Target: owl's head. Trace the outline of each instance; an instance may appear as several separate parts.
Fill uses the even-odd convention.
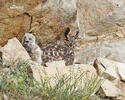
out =
[[[71,28],[67,27],[64,34],[65,36],[65,40],[64,38],[65,44],[69,47],[74,47],[75,43],[75,41],[78,37],[79,33],[79,31],[76,31],[75,35],[72,36],[68,33],[70,33],[70,29]]]
[[[25,34],[22,39],[22,43],[24,47],[28,47],[32,48],[35,44],[35,36],[30,33],[25,33]]]

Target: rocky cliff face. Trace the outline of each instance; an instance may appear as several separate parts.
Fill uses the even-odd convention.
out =
[[[64,33],[66,27],[70,27],[71,31],[71,33],[74,33],[75,29],[76,25],[75,27],[76,13],[77,13],[76,8],[76,1],[74,0],[66,1],[68,0],[33,0],[35,1],[30,0],[24,1],[26,0],[14,0],[16,1],[9,0],[5,0],[7,1],[0,0],[0,13],[1,11],[0,18],[0,45],[4,45],[7,41],[9,38],[16,37],[19,39],[21,39],[25,32],[32,32],[36,35],[37,39],[38,42],[45,43],[49,41],[51,41],[60,36]]]
[[[124,5],[125,7],[124,3],[125,3],[123,0],[107,0],[103,1],[97,0],[78,0],[78,8],[77,6],[78,14],[79,24],[80,30],[82,33],[86,33],[85,35],[91,36],[95,36],[99,35],[97,36],[104,35],[105,33],[105,37],[108,33],[108,35],[114,33],[112,32],[117,32],[123,30],[122,27],[124,27],[124,16],[125,18],[124,9]]]
[[[89,62],[99,56],[107,57],[107,51],[109,56],[110,55],[114,59],[120,58],[121,59],[117,61],[122,61],[123,63],[123,58],[120,57],[121,53],[124,49],[124,44],[122,41],[123,38],[124,40],[125,32],[125,9],[125,1],[123,0],[82,0],[78,0],[77,4],[78,18],[78,24],[80,31],[79,42],[77,42],[77,52],[76,56],[79,58],[77,60],[83,63],[85,63]],[[106,46],[104,42],[106,42],[107,46]],[[117,58],[116,56],[112,56],[113,55],[117,55]],[[118,48],[122,48],[123,49],[118,49]],[[124,55],[123,52],[122,55]],[[118,46],[117,44],[118,41]],[[115,47],[116,45],[116,49]]]

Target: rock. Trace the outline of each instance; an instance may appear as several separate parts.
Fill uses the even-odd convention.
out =
[[[63,61],[55,61],[46,63],[47,68],[46,66],[45,68],[49,76],[56,75],[58,73],[62,75],[66,73],[67,73],[67,68],[65,64],[65,61],[61,60]]]
[[[59,61],[51,62],[47,63],[47,65],[48,67],[41,66],[36,63],[31,61],[30,64],[30,68],[28,70],[30,77],[33,77],[37,82],[41,83],[41,79],[46,80],[49,82],[50,82],[50,83],[52,87],[56,85],[57,80],[57,76],[60,77],[61,77],[67,73],[68,73],[68,70],[66,69],[65,62],[63,61]]]
[[[72,71],[73,69],[73,72],[78,74],[85,73],[86,73],[85,77],[83,78],[87,78],[90,79],[94,76],[97,76],[96,70],[92,65],[82,64],[73,64],[75,65],[67,66],[69,71]]]
[[[7,65],[8,66],[12,65],[13,63],[16,59],[29,60],[30,58],[30,57],[27,52],[22,45],[16,38],[11,38],[13,39],[9,39],[7,44],[3,47],[0,49],[0,51],[2,54],[2,59],[3,63]]]
[[[125,16],[124,9],[125,11],[124,5],[125,1],[121,0],[107,0],[103,1],[97,0],[78,0],[77,3],[77,7],[78,15],[77,17],[79,25],[81,38],[87,39],[87,40],[91,38],[92,37],[97,36],[97,35],[100,36],[100,40],[102,39],[103,41],[103,35],[107,40],[110,34],[110,36],[112,36],[116,33],[122,33],[120,36],[124,34],[123,31],[125,31],[124,28],[120,29],[122,28],[120,27],[125,27],[125,25],[124,20]],[[91,37],[87,37],[87,35],[91,36]],[[113,37],[110,38],[113,40]]]
[[[35,79],[37,82],[41,82],[41,73],[44,73],[40,71],[44,70],[43,69],[43,66],[41,66],[37,63],[32,61],[30,61],[30,67],[28,68],[28,72],[30,77]]]
[[[120,76],[121,80],[125,82],[125,64],[121,63],[118,63],[118,68],[117,68],[119,76]]]
[[[32,75],[35,79],[36,81],[41,82],[41,75],[43,79],[44,79],[48,78],[52,86],[54,86],[56,84],[57,80],[57,76],[61,78],[64,75],[76,75],[78,76],[82,74],[80,73],[85,73],[84,77],[82,78],[83,82],[84,83],[82,83],[84,87],[84,84],[85,80],[90,80],[93,78],[91,77],[97,76],[96,71],[93,66],[89,65],[79,64],[69,66],[65,66],[65,62],[63,61],[53,61],[55,62],[50,62],[46,64],[48,66],[46,67],[40,66],[37,64],[33,62],[32,63],[30,66],[31,67],[31,71],[30,72],[34,75]],[[71,83],[76,80],[74,78]]]
[[[0,45],[2,45],[2,46],[6,44],[8,40],[9,39],[14,37],[18,37],[16,38],[21,39],[21,37],[22,37],[24,33],[28,31],[30,27],[30,20],[31,18],[25,14],[21,14],[21,15],[18,16],[18,15],[14,17],[7,17],[3,15],[2,18],[1,17],[0,15],[0,19],[2,20],[0,24],[0,35],[1,33],[0,40]],[[4,14],[10,13],[12,12],[8,12],[4,11],[7,12]]]
[[[1,11],[0,18],[0,45],[4,46],[3,45],[7,42],[7,40],[13,37],[17,37],[20,41],[25,32],[33,32],[37,39],[38,44],[39,43],[46,43],[56,39],[57,37],[61,37],[61,35],[66,31],[64,30],[68,27],[70,27],[72,36],[75,32],[75,30],[77,26],[76,19],[77,10],[76,9],[76,1],[74,0],[66,1],[68,0],[40,0],[34,1],[30,0],[26,1],[21,1],[17,0],[19,1],[0,1],[0,13]]]
[[[99,94],[103,97],[110,98],[112,100],[123,100],[123,95],[120,89],[115,86],[111,81],[107,80],[105,80],[103,84],[102,83],[101,87],[99,91]]]
[[[93,62],[97,57],[103,57],[108,58],[121,62],[125,62],[125,51],[124,53],[125,48],[124,44],[125,42],[125,38],[124,40],[125,34],[125,5],[124,7],[125,1],[121,0],[107,0],[103,1],[97,0],[78,0],[77,3],[77,20],[79,28],[80,34],[79,39],[77,43],[76,54],[77,59],[76,60],[77,62],[75,63],[83,63],[81,64]]]
[[[96,58],[98,59],[94,62],[94,67],[95,67],[98,73],[99,74],[103,76],[105,78],[113,81],[114,80],[120,80],[120,77],[118,75],[116,69],[117,71],[116,65],[117,64],[112,61],[107,59],[100,58]]]
[[[67,73],[67,68],[66,70],[65,62],[63,61],[58,61],[50,62],[46,63],[46,66],[48,67],[45,67],[41,66],[36,63],[32,61],[30,61],[30,65],[31,69],[30,69],[29,73],[32,73],[34,78],[37,80],[35,81],[41,82],[41,75],[42,77],[42,78],[47,77],[52,78],[56,76],[57,74],[60,75],[65,75],[63,74]]]
[[[100,74],[102,73],[102,76],[105,77],[105,78],[113,81],[114,80],[118,80],[125,81],[125,73],[124,75],[125,71],[124,68],[125,64],[118,62],[117,62],[110,60],[102,58],[97,58],[97,59],[94,64],[94,66],[96,69],[99,75]]]
[[[77,63],[86,64],[84,63],[89,64],[91,62],[93,63],[96,58],[99,57],[110,59],[116,61],[123,63],[125,63],[125,51],[124,53],[125,49],[125,44],[124,46],[125,42],[125,39],[118,39],[120,40],[110,41],[105,41],[101,42],[94,44],[96,43],[92,44],[94,43],[87,44],[89,45],[85,45],[85,47],[81,49],[78,53],[77,52],[75,56],[76,60],[76,64]],[[87,42],[89,43],[89,41]]]
[[[118,85],[117,86],[122,92],[125,98],[125,87],[124,89],[125,85],[125,82],[120,81]]]
[[[118,62],[102,58],[97,58],[97,59],[94,63],[94,67],[95,67],[99,75],[103,76],[102,77],[106,78],[106,80],[107,88],[111,89],[114,89],[114,88],[110,86],[111,85],[113,84],[113,86],[117,87],[119,90],[116,90],[117,91],[121,90],[120,91],[122,92],[119,92],[120,93],[123,92],[122,93],[125,98],[125,88],[124,90],[125,83],[124,85],[125,79],[124,81],[125,77],[125,73],[124,75],[125,71],[124,68],[125,64]],[[109,93],[107,92],[107,95],[110,95],[111,92],[112,93],[110,89],[109,91],[108,89]],[[115,94],[118,92],[115,92],[114,92]],[[119,99],[122,100],[124,99]],[[112,84],[110,84],[111,82]],[[116,91],[113,90],[112,91],[114,91]],[[117,100],[116,98],[115,100]],[[108,81],[110,82],[107,82]],[[108,86],[109,84],[109,87]]]

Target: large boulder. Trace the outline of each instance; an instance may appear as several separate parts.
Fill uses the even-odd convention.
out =
[[[106,98],[110,98],[112,100],[123,100],[124,97],[120,89],[116,87],[113,83],[108,80],[105,80],[103,84],[102,84],[100,89],[99,92],[99,93],[103,99],[105,97]]]
[[[110,60],[103,58],[97,58],[94,63],[94,67],[95,67],[98,73],[99,74],[106,78],[107,79],[112,80],[110,81],[118,80],[125,81],[125,73],[124,75],[125,71],[124,69],[125,65],[125,64],[118,62]]]
[[[74,75],[71,77],[74,77],[74,79],[71,81],[75,81],[75,78],[74,76],[76,76],[76,77],[82,74],[83,72],[84,76],[83,74],[84,77],[82,78],[83,82],[84,83],[82,83],[84,87],[85,80],[88,81],[86,80],[91,80],[92,78],[97,77],[96,71],[94,67],[90,65],[78,64],[73,65],[69,66],[65,66],[65,62],[63,61],[53,61],[55,62],[50,62],[45,65],[47,65],[46,67],[40,66],[39,65],[35,63],[31,63],[30,68],[31,68],[30,72],[32,72],[32,75],[36,81],[41,82],[41,78],[49,78],[50,80],[51,85],[54,86],[56,81],[57,76],[61,78],[62,77],[64,76],[62,75]]]
[[[64,74],[68,72],[66,71],[68,71],[66,66],[65,65],[65,61],[63,60],[59,61],[55,61],[46,63],[46,67],[45,70],[47,71],[47,75],[52,76],[52,75],[56,75],[58,72],[60,75],[64,75]]]
[[[13,39],[8,40],[8,42],[4,47],[0,48],[1,55],[3,63],[4,64],[8,66],[12,65],[13,64],[15,60],[20,59],[25,60],[23,61],[28,60],[30,60],[30,56],[29,55],[25,49],[22,45],[16,38],[11,38]]]
[[[105,96],[114,98],[118,97],[121,93],[122,91],[122,94],[125,98],[125,88],[124,90],[125,83],[125,79],[124,81],[125,75],[125,69],[124,71],[125,67],[125,64],[123,63],[118,62],[111,60],[103,58],[97,58],[94,63],[94,66],[97,72],[100,76],[105,78],[107,80],[103,82],[105,83],[103,85],[102,83],[101,92],[102,90],[104,91],[100,94],[103,94],[104,92]],[[124,99],[119,99],[122,100]],[[115,100],[117,100],[116,98]]]
[[[84,75],[86,76],[82,79],[84,79],[88,78],[86,79],[91,80],[92,77],[96,77],[97,75],[96,70],[92,65],[84,64],[73,64],[75,65],[67,66],[68,68],[67,69],[72,72],[73,70],[73,74],[74,73],[78,75],[82,73],[86,74]]]
[[[60,76],[60,77],[67,73],[68,73],[68,71],[65,65],[65,62],[63,61],[57,61],[46,63],[46,67],[41,66],[36,63],[31,61],[30,63],[30,67],[29,74],[30,72],[33,77],[37,82],[41,82],[41,78],[45,79],[46,78],[52,79],[50,81],[50,82],[53,87],[55,84],[55,79],[56,75]]]
[[[121,80],[118,78],[120,78],[117,72],[116,73],[117,68],[116,67],[116,63],[113,62],[113,61],[106,59],[101,58],[97,58],[97,60],[95,60],[94,65],[95,69],[96,67],[97,73],[101,75],[107,79],[112,80],[112,81],[115,80]],[[117,65],[117,67],[118,67],[118,66]]]

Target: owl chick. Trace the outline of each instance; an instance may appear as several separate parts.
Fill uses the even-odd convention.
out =
[[[42,58],[43,52],[40,48],[35,42],[35,36],[30,33],[25,33],[25,34],[22,39],[22,44],[26,50],[29,54],[32,60],[36,62],[41,65],[42,63]]]

